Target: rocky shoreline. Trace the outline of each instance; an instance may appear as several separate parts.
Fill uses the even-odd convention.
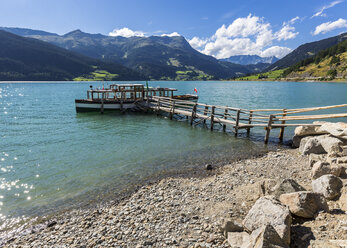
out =
[[[299,140],[303,140],[301,149],[286,149],[273,151],[259,157],[242,160],[220,167],[208,166],[201,169],[207,175],[203,177],[169,177],[140,188],[129,197],[108,206],[103,206],[93,209],[76,209],[64,214],[51,217],[46,223],[33,226],[20,235],[14,235],[3,244],[4,247],[290,247],[309,247],[347,247],[347,217],[346,213],[347,177],[342,172],[344,164],[340,164],[341,170],[339,174],[342,185],[339,193],[342,197],[332,197],[327,200],[314,192],[312,181],[322,178],[315,174],[316,179],[312,179],[313,171],[312,166],[317,163],[322,163],[322,157],[302,155],[303,151],[307,151],[314,146],[308,146],[310,140],[303,135]],[[261,219],[266,209],[256,212],[265,205],[284,208],[286,221],[291,218],[290,223],[282,229],[277,228],[282,225],[277,218],[276,223],[272,222],[271,211],[265,218],[270,218],[262,228],[255,228],[252,218]],[[309,199],[309,207],[313,206],[315,201],[322,201],[317,209],[308,212],[304,205],[305,199]],[[300,208],[296,208],[295,196],[302,199]],[[328,170],[324,166],[323,176],[330,176]],[[265,242],[273,242],[271,246],[266,246]],[[258,245],[250,245],[254,240]],[[335,148],[330,152],[337,152]]]

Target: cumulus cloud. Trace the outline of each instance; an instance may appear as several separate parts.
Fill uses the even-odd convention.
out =
[[[194,48],[198,50],[202,49],[207,43],[208,41],[208,39],[201,39],[197,37],[194,37],[190,40],[189,41],[190,45]]]
[[[165,36],[172,37],[177,36],[181,36],[179,33],[175,32],[168,34],[163,34],[160,36]]]
[[[295,28],[286,24],[282,27],[282,29],[275,33],[276,38],[280,41],[281,40],[286,40],[295,38],[299,33],[297,32],[295,32]]]
[[[145,33],[141,31],[134,31],[128,28],[125,27],[120,29],[114,29],[111,33],[110,31],[109,36],[117,36],[130,37],[137,36],[141,37],[145,36]]]
[[[322,16],[326,16],[325,12],[324,14],[323,12],[328,9],[333,7],[338,4],[343,2],[343,0],[336,0],[338,1],[334,1],[329,4],[324,6],[311,17],[311,18],[316,17]]]
[[[329,22],[323,23],[317,26],[314,31],[313,34],[313,35],[317,35],[321,33],[324,34],[330,31],[340,28],[346,28],[347,26],[347,20],[341,18],[333,22]]]
[[[291,39],[295,38],[299,32],[295,32],[295,28],[290,25],[295,23],[300,17],[295,17],[286,23],[285,22],[280,30],[274,33],[270,23],[265,22],[263,18],[249,14],[247,17],[235,19],[230,25],[223,25],[217,29],[214,35],[209,38],[205,39],[197,37],[193,37],[189,42],[192,47],[207,55],[211,55],[219,59],[229,57],[235,55],[246,55],[275,56],[281,58],[291,51],[289,48],[277,46],[271,47],[273,41],[278,40],[276,41]]]
[[[261,52],[261,56],[264,57],[274,56],[278,58],[282,58],[283,57],[292,51],[292,49],[285,47],[275,46],[273,46]]]

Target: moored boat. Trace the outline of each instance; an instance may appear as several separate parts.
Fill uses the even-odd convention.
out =
[[[75,99],[76,112],[102,111],[107,110],[117,110],[136,109],[140,104],[145,105],[151,104],[151,98],[157,96],[162,97],[166,97],[175,99],[180,100],[185,100],[197,102],[198,100],[198,96],[189,94],[181,95],[174,95],[174,92],[178,90],[173,88],[151,87],[146,87],[142,84],[113,84],[108,88],[104,89],[93,89],[91,85],[90,88],[87,92],[87,99]]]

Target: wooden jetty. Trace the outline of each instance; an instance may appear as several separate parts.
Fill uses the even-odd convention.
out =
[[[280,128],[278,140],[283,141],[284,131],[285,127],[294,126],[310,126],[314,125],[319,126],[322,124],[292,123],[294,121],[316,120],[347,117],[347,110],[345,113],[331,114],[325,114],[305,115],[302,113],[339,108],[346,108],[347,104],[319,107],[295,109],[257,109],[251,110],[214,105],[205,104],[184,100],[175,99],[168,97],[153,96],[146,99],[151,103],[146,107],[158,113],[166,113],[172,121],[173,118],[180,119],[188,119],[191,126],[202,124],[203,125],[213,130],[215,125],[218,124],[222,127],[223,131],[226,131],[227,126],[231,127],[234,131],[236,137],[240,129],[246,129],[248,136],[250,133],[251,128],[262,127],[265,129],[265,137],[264,142],[268,143],[270,133],[271,129]]]

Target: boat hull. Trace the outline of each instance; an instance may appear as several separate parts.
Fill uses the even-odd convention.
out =
[[[100,111],[102,108],[102,103],[100,102],[81,100],[75,100],[76,111],[79,112],[85,112]],[[122,104],[119,102],[114,101],[108,102],[110,101],[105,101],[103,104],[103,110],[119,110],[134,109],[137,105],[133,102],[126,102]]]

